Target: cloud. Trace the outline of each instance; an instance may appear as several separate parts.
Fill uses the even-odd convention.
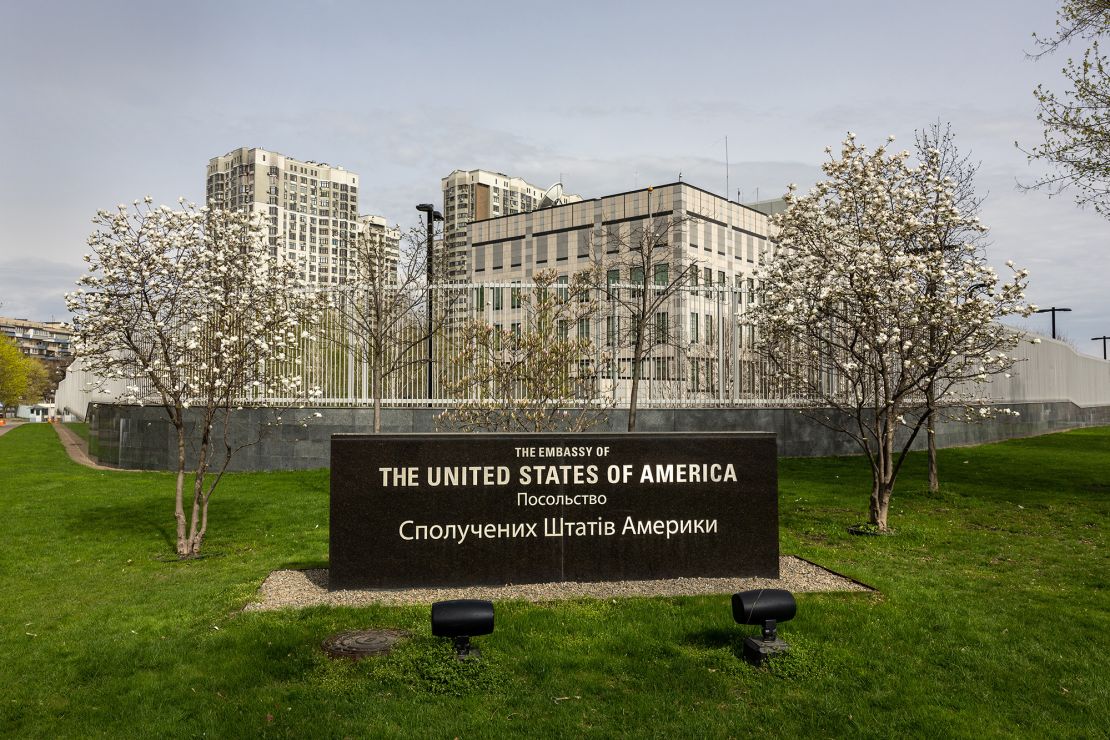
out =
[[[0,285],[5,286],[0,297],[0,315],[35,320],[69,320],[70,315],[65,306],[64,294],[74,289],[74,283],[83,272],[82,262],[66,263],[30,257],[0,261]]]

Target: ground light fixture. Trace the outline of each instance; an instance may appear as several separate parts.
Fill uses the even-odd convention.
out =
[[[747,637],[744,642],[743,655],[745,660],[754,665],[758,665],[775,656],[789,652],[789,645],[777,635],[777,624],[791,619],[795,616],[797,608],[795,599],[789,591],[781,589],[760,589],[735,593],[732,597],[733,618],[737,623],[747,625],[762,625],[762,639]]]
[[[453,638],[458,659],[479,657],[480,651],[470,644],[470,637],[491,634],[494,629],[494,608],[492,602],[484,600],[461,599],[437,602],[432,605],[431,615],[432,631],[433,636]]]

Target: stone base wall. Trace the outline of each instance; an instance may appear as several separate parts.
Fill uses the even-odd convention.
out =
[[[245,409],[233,413],[227,435],[233,446],[253,442],[235,455],[230,470],[283,470],[324,468],[330,465],[330,438],[333,433],[366,433],[373,429],[372,408],[309,408],[278,412],[267,409]],[[638,410],[637,431],[737,431],[772,432],[777,435],[779,456],[793,457],[851,455],[861,452],[850,438],[827,428],[795,408],[762,408],[678,409]],[[89,453],[101,464],[129,469],[176,470],[177,436],[162,408],[90,403],[87,416],[90,426]],[[1005,416],[976,423],[942,422],[937,426],[938,447],[963,446],[1037,435],[1086,426],[1110,425],[1110,406],[1080,407],[1069,401],[1006,404],[1021,416]],[[382,432],[435,432],[435,418],[443,409],[383,409]],[[627,410],[613,410],[607,423],[592,430],[596,432],[621,432],[627,428]],[[923,431],[915,441],[914,449],[925,449],[926,441]],[[196,414],[191,416],[190,439],[196,439]],[[221,445],[224,431],[221,426],[213,430]],[[190,465],[195,459],[194,444],[187,452]]]

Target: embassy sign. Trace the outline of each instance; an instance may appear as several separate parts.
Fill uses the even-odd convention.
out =
[[[643,580],[682,577],[778,577],[777,461],[775,435],[759,433],[630,433],[626,434],[469,434],[333,435],[331,449],[330,589],[491,585],[568,581]]]

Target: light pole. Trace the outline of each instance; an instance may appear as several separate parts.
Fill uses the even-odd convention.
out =
[[[416,206],[417,210],[427,215],[427,249],[426,258],[427,280],[427,336],[426,341],[427,363],[427,397],[429,406],[432,406],[433,390],[433,279],[434,226],[435,222],[444,220],[442,214],[435,210],[433,204],[423,203]]]
[[[1108,360],[1107,353],[1107,341],[1110,340],[1110,336],[1093,337],[1090,341],[1097,341],[1101,340],[1103,349],[1103,356],[1104,360]]]
[[[1052,314],[1051,333],[1052,338],[1056,340],[1056,312],[1070,312],[1072,308],[1062,308],[1052,307],[1050,308],[1037,310],[1036,313],[1045,313],[1047,312]]]

